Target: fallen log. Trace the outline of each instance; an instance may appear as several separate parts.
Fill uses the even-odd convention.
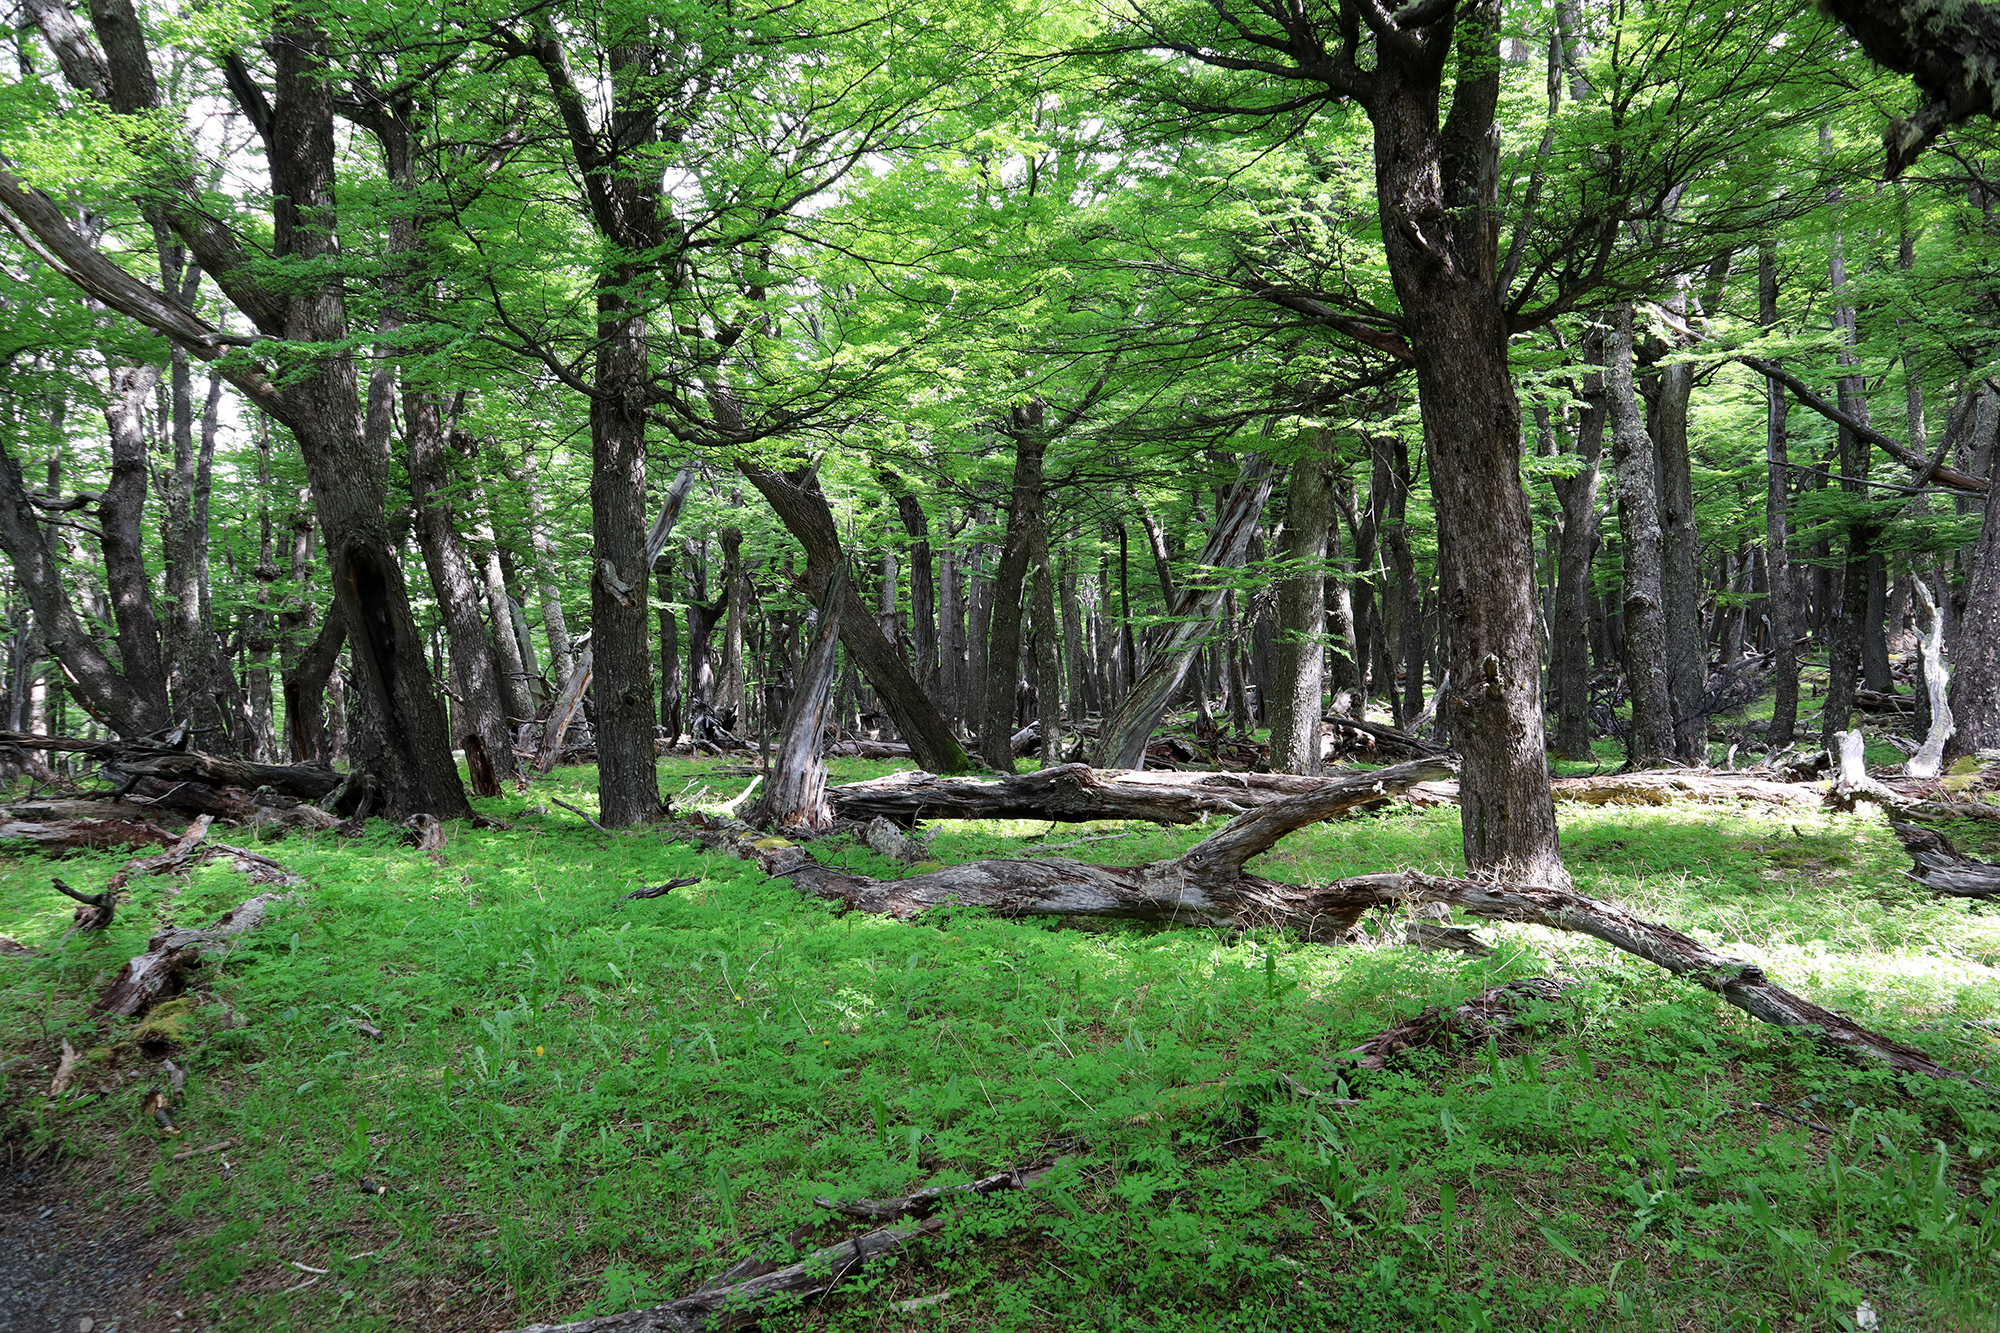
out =
[[[823,757],[856,757],[876,759],[913,758],[913,751],[906,742],[886,742],[861,739],[833,741],[827,744],[822,751]]]
[[[861,1201],[844,1205],[821,1203],[852,1215],[909,1219],[812,1252],[799,1261],[781,1266],[760,1254],[743,1261],[686,1296],[657,1306],[560,1324],[533,1324],[514,1333],[703,1333],[753,1324],[767,1313],[764,1307],[779,1299],[799,1300],[824,1293],[861,1272],[870,1261],[892,1255],[918,1240],[942,1231],[950,1218],[937,1210],[945,1200],[1028,1188],[1044,1177],[1054,1164],[1046,1161],[1033,1166],[990,1176],[963,1186],[924,1190],[900,1199]]]
[[[737,838],[736,848],[803,892],[855,910],[905,918],[942,906],[979,906],[1004,916],[1068,915],[1230,928],[1276,926],[1318,943],[1341,943],[1369,909],[1386,906],[1443,902],[1486,920],[1532,924],[1591,936],[1695,983],[1764,1022],[1807,1030],[1828,1047],[1881,1061],[1895,1070],[1947,1078],[1963,1078],[1916,1049],[1880,1035],[1775,984],[1755,964],[1720,953],[1665,925],[1639,919],[1616,905],[1558,887],[1515,886],[1406,872],[1363,875],[1325,885],[1295,885],[1244,874],[1243,865],[1295,830],[1387,793],[1390,784],[1427,774],[1426,760],[1351,778],[1244,813],[1178,857],[1139,866],[1099,866],[1058,858],[979,861],[894,881],[876,880],[820,865],[802,848],[774,839]]]
[[[41,822],[6,817],[0,820],[0,841],[27,842],[39,850],[48,852],[83,849],[101,849],[123,846],[168,845],[175,835],[147,821],[128,819],[65,819]]]
[[[1942,834],[1907,823],[1891,820],[1891,827],[1915,864],[1915,869],[1907,873],[1911,878],[1933,890],[1953,896],[1975,898],[2000,897],[2000,866],[1964,856]]]
[[[1336,714],[1323,717],[1323,724],[1336,730],[1336,741],[1339,732],[1344,731],[1367,737],[1374,743],[1370,748],[1385,753],[1398,753],[1414,758],[1440,756],[1447,754],[1449,748],[1423,739],[1395,727]]]
[[[1522,979],[1491,988],[1461,1003],[1433,1005],[1338,1056],[1362,1069],[1382,1070],[1393,1058],[1411,1049],[1440,1047],[1461,1035],[1477,1042],[1492,1037],[1504,1042],[1520,1025],[1523,1010],[1535,1002],[1557,1001],[1564,990],[1576,984],[1573,980],[1539,977]]]
[[[1818,793],[1799,785],[1732,774],[1686,770],[1664,770],[1624,774],[1558,779],[1552,782],[1554,800],[1597,805],[1665,805],[1677,799],[1709,803],[1739,802],[1770,805],[1818,804]]]
[[[266,788],[303,800],[318,800],[335,790],[346,776],[328,767],[313,765],[282,766],[247,762],[194,752],[160,752],[126,751],[106,760],[105,771],[115,779],[122,775],[131,783],[144,776],[172,782],[198,782],[217,787]]]
[[[1272,774],[1096,770],[1078,762],[995,779],[941,777],[921,772],[904,772],[827,789],[838,817],[862,822],[881,816],[906,827],[922,819],[1028,819],[1068,822],[1139,820],[1165,824],[1193,823],[1214,815],[1233,816],[1283,798],[1340,784],[1341,778]],[[1451,768],[1439,760],[1424,761],[1423,778],[1447,778]],[[1383,795],[1404,790],[1410,784],[1398,776]]]

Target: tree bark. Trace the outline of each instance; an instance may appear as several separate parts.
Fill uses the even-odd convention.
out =
[[[1705,763],[1708,755],[1705,692],[1707,659],[1700,616],[1701,585],[1691,466],[1687,430],[1695,367],[1691,363],[1679,362],[1660,367],[1650,413],[1653,439],[1658,458],[1662,561],[1661,597],[1666,637],[1666,662],[1672,717],[1672,756],[1685,764]]]
[[[162,730],[172,724],[160,633],[144,558],[148,444],[145,410],[160,378],[157,367],[113,363],[110,372],[110,390],[105,409],[110,445],[110,476],[98,504],[106,584],[117,629],[120,671],[131,693],[134,711],[132,723],[142,731]]]
[[[1954,664],[1949,699],[1957,730],[1945,750],[1947,759],[1976,754],[1980,750],[2000,748],[2000,504],[1989,498],[1979,540],[1974,550],[1966,582],[1965,604],[1953,649]],[[1995,493],[2000,493],[2000,448],[1992,449],[1989,464]]]
[[[1335,501],[1334,482],[1324,444],[1315,433],[1290,471],[1281,558],[1286,562],[1277,593],[1278,638],[1275,696],[1269,701],[1271,768],[1280,772],[1317,776],[1322,770],[1322,703],[1324,692],[1325,554]]]
[[[1633,344],[1632,307],[1620,306],[1606,340],[1607,397],[1623,543],[1626,671],[1632,714],[1630,760],[1633,768],[1652,768],[1674,755],[1672,706],[1667,667],[1667,635],[1662,592],[1663,547],[1655,493],[1655,467],[1652,442],[1645,430],[1633,384]]]
[[[988,639],[986,689],[980,732],[981,758],[1000,772],[1014,772],[1014,761],[1007,742],[1013,732],[1020,659],[1025,585],[1034,537],[1042,510],[1042,465],[1048,442],[1043,426],[1041,404],[1035,401],[1014,410],[1010,434],[1015,446],[1015,463],[1006,534],[992,586],[993,600]]]

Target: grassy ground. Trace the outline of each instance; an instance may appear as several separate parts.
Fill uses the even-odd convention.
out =
[[[25,854],[0,861],[0,931],[43,952],[0,959],[0,1124],[12,1153],[66,1153],[97,1207],[145,1211],[180,1233],[170,1289],[136,1327],[496,1329],[672,1297],[807,1222],[824,1225],[803,1246],[838,1237],[815,1195],[882,1195],[1028,1161],[1054,1143],[1082,1142],[1044,1189],[971,1207],[918,1255],[766,1327],[869,1329],[1850,1329],[1864,1301],[1888,1330],[2000,1328],[2000,1096],[1981,1088],[1909,1081],[1834,1061],[1631,958],[1541,929],[1480,926],[1498,950],[1482,961],[1391,946],[1320,949],[1266,934],[1067,926],[943,912],[914,925],[833,912],[746,866],[641,832],[606,837],[546,801],[593,805],[591,771],[565,770],[524,797],[482,803],[519,831],[457,829],[435,858],[379,834],[291,837],[266,848],[314,885],[234,953],[196,998],[142,1024],[94,1019],[86,1003],[162,920],[205,921],[249,891],[232,870],[139,881],[108,940],[61,939],[71,906],[48,889],[50,863]],[[2000,1074],[2000,909],[1934,898],[1909,881],[1883,821],[1807,813],[1680,806],[1563,809],[1565,848],[1578,885],[1763,965],[1780,981],[1990,1079]],[[1343,1075],[1329,1057],[1423,1006],[1555,968],[1587,979],[1521,1049],[1419,1054],[1388,1074]],[[1350,819],[1295,834],[1258,868],[1293,880],[1459,863],[1453,810]],[[1185,848],[1199,830],[981,822],[943,825],[933,847],[948,862],[1114,834],[1062,854],[1133,863]],[[165,1041],[189,1074],[181,1137],[166,1141],[139,1109]],[[740,790],[705,761],[669,761],[661,775],[682,808]],[[43,1096],[62,1039],[87,1052],[76,1092]],[[58,868],[79,891],[100,886],[126,858],[89,854]],[[628,889],[698,873],[698,886],[620,906]],[[1279,1073],[1358,1102],[1328,1109],[1283,1088]],[[862,847],[824,853],[877,876],[900,872]],[[950,1299],[912,1311],[893,1303],[950,1289]],[[837,781],[894,767],[844,760]],[[1826,1132],[1756,1109],[1773,1102]]]

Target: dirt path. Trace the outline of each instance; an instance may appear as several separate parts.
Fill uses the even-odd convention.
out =
[[[93,1180],[86,1167],[8,1164],[0,1172],[0,1333],[148,1333],[192,1328],[161,1303],[170,1296],[165,1266],[172,1257],[175,1231],[166,1227],[149,1234],[143,1214],[105,1210],[99,1202],[113,1193],[105,1183]]]

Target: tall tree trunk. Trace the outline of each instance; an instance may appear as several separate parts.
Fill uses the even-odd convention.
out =
[[[105,408],[110,444],[110,476],[98,505],[106,585],[117,630],[120,668],[133,699],[133,724],[145,731],[161,730],[171,724],[161,638],[144,558],[148,441],[144,408],[160,378],[157,367],[114,364],[110,372],[110,392]]]
[[[1270,701],[1271,766],[1274,771],[1313,775],[1322,773],[1322,709],[1326,653],[1323,642],[1325,615],[1324,561],[1335,501],[1335,481],[1323,441],[1315,436],[1292,466],[1288,487],[1282,551],[1286,572],[1277,585],[1278,636],[1275,694]]]
[[[1634,387],[1632,308],[1620,306],[1606,340],[1608,403],[1624,558],[1624,619],[1627,683],[1631,698],[1632,730],[1629,747],[1633,767],[1654,767],[1674,754],[1672,711],[1667,668],[1667,633],[1662,594],[1664,554],[1655,490],[1656,472],[1652,441],[1647,432]]]
[[[281,757],[275,737],[271,656],[277,645],[273,589],[281,574],[276,564],[272,518],[269,505],[271,449],[267,425],[258,436],[259,556],[255,574],[257,582],[256,609],[249,614],[245,635],[250,664],[246,684],[253,749],[252,757],[260,761],[275,762]]]
[[[750,821],[762,827],[815,834],[830,829],[834,814],[826,795],[826,773],[821,740],[830,715],[841,621],[860,601],[851,601],[844,560],[830,571],[816,610],[817,623],[788,706],[768,786]]]
[[[1666,632],[1666,662],[1673,719],[1673,756],[1685,763],[1705,763],[1707,756],[1707,720],[1705,712],[1706,655],[1700,613],[1702,589],[1688,437],[1688,411],[1696,368],[1690,363],[1678,362],[1660,367],[1651,415],[1652,434],[1659,464],[1659,505],[1662,534],[1662,602]]]
[[[1336,714],[1363,716],[1363,676],[1357,638],[1352,591],[1354,571],[1351,562],[1344,557],[1340,525],[1337,516],[1330,516],[1326,555],[1332,579],[1325,589],[1327,613],[1327,675],[1332,709]],[[1346,480],[1337,473],[1333,480],[1337,489],[1344,485]]]
[[[1789,461],[1787,431],[1788,401],[1783,388],[1776,380],[1766,379],[1766,447],[1768,470],[1765,535],[1767,582],[1765,613],[1772,640],[1771,666],[1775,693],[1772,717],[1764,739],[1773,751],[1791,745],[1796,735],[1799,680],[1797,652],[1794,583],[1788,548]],[[1774,244],[1767,241],[1759,246],[1759,324],[1768,330],[1776,327],[1778,286]]]
[[[495,644],[480,613],[482,595],[450,504],[449,458],[442,406],[435,394],[405,386],[402,395],[410,488],[415,512],[415,532],[446,634],[451,676],[459,699],[455,718],[460,736],[476,734],[499,775],[513,775],[512,732],[503,702]],[[379,400],[371,385],[371,405]]]
[[[942,711],[954,723],[962,723],[966,713],[967,683],[965,614],[961,558],[958,551],[948,548],[939,555],[939,698]]]
[[[1014,409],[1011,436],[1015,445],[1015,463],[1005,539],[993,584],[993,607],[988,640],[985,706],[980,734],[981,758],[1003,774],[1015,771],[1011,747],[1019,672],[1025,582],[1042,507],[1042,465],[1047,446],[1039,401]]]
[[[745,646],[745,629],[750,617],[750,583],[741,552],[742,533],[735,527],[725,527],[718,534],[724,557],[723,577],[724,587],[723,598],[727,604],[725,616],[721,662],[720,707],[725,725],[738,732],[747,725]]]
[[[1846,550],[1843,562],[1839,614],[1833,621],[1829,652],[1829,684],[1822,716],[1822,744],[1831,752],[1838,752],[1837,733],[1850,729],[1869,610],[1869,567],[1874,535],[1873,520],[1855,518],[1846,527]],[[1832,320],[1842,374],[1838,382],[1838,405],[1850,419],[1868,424],[1868,408],[1863,377],[1851,369],[1857,366],[1858,325],[1850,297],[1842,234],[1836,229],[1828,259],[1830,286],[1834,304]],[[1856,504],[1866,501],[1863,483],[1870,472],[1872,445],[1853,431],[1841,426],[1838,432],[1838,467],[1841,491]],[[1822,146],[1829,142],[1828,130],[1822,127]],[[1829,201],[1838,204],[1840,197],[1836,188]]]
[[[508,590],[490,498],[483,497],[481,524],[477,535],[486,604],[495,657],[499,698],[505,717],[510,744],[495,760],[497,774],[504,777],[513,771],[511,738],[516,727],[534,717],[536,711],[530,686],[532,675],[515,630],[514,608]]]
[[[933,699],[943,696],[939,667],[939,638],[936,620],[937,593],[934,585],[933,560],[927,517],[919,501],[902,485],[899,477],[885,471],[882,478],[895,494],[899,519],[909,540],[909,561],[911,570],[912,646],[915,674],[920,684]]]
[[[1974,550],[1966,584],[1965,605],[1953,650],[1954,662],[1949,694],[1950,706],[1957,729],[1944,751],[1951,759],[2000,747],[2000,505],[1990,497],[2000,493],[2000,449],[1988,450],[1990,490],[1979,541]]]
[[[662,736],[670,743],[678,741],[686,727],[682,708],[678,640],[678,619],[673,608],[677,599],[673,551],[669,548],[662,552],[655,564],[657,611],[661,661],[659,715]]]
[[[539,477],[533,447],[524,450],[519,480],[528,515],[528,527],[538,585],[539,602],[545,634],[549,645],[551,677],[556,680],[565,679],[574,667],[574,649],[563,612],[558,581],[558,570],[554,546],[548,531]]]
[[[1573,760],[1589,759],[1594,755],[1589,710],[1591,615],[1591,563],[1598,544],[1598,502],[1602,448],[1607,410],[1604,378],[1600,365],[1603,354],[1603,335],[1594,333],[1586,342],[1586,360],[1592,363],[1581,384],[1582,406],[1573,447],[1577,470],[1569,476],[1553,480],[1561,512],[1561,529],[1558,547],[1555,603],[1551,627],[1552,655],[1550,675],[1557,716],[1554,750],[1558,756]]]
[[[1058,586],[1062,629],[1062,670],[1068,689],[1068,710],[1071,718],[1080,721],[1096,709],[1096,674],[1084,667],[1083,645],[1087,634],[1077,585],[1076,554],[1072,548],[1066,548],[1062,559]]]

